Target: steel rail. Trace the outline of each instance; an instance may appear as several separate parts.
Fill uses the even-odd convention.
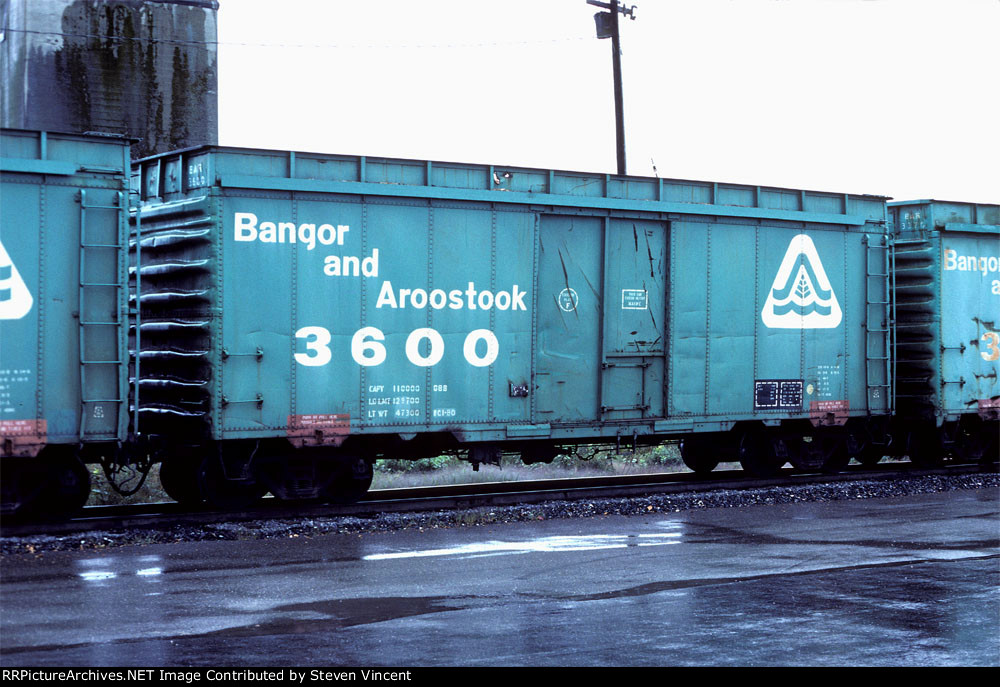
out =
[[[890,480],[902,477],[951,476],[995,471],[995,467],[966,464],[928,469],[904,463],[872,469],[855,466],[837,474],[803,473],[787,469],[777,476],[768,478],[748,477],[740,470],[715,472],[710,479],[689,472],[481,483],[372,490],[359,503],[343,505],[266,498],[252,508],[230,511],[166,502],[161,503],[86,507],[79,515],[67,521],[9,522],[0,523],[0,538],[45,535],[61,536],[92,531],[203,525],[256,520],[333,518],[346,516],[372,517],[378,514],[538,504],[544,502],[638,497],[658,494],[673,494],[786,487],[870,480]]]

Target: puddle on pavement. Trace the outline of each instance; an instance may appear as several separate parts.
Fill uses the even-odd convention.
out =
[[[371,554],[362,557],[367,561],[377,561],[429,557],[452,556],[464,558],[513,554],[585,551],[671,545],[680,543],[683,535],[681,531],[660,533],[620,535],[553,536],[520,541],[496,541],[474,542],[452,547]]]

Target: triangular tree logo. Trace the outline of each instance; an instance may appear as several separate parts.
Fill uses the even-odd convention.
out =
[[[761,313],[763,323],[769,328],[798,329],[836,328],[842,320],[842,311],[831,284],[826,274],[813,241],[808,235],[800,234],[791,240]]]
[[[33,304],[33,299],[24,281],[2,243],[0,241],[0,319],[21,319],[30,312]]]

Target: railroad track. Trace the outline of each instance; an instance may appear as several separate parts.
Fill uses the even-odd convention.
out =
[[[267,497],[253,508],[236,511],[224,511],[169,502],[161,503],[86,507],[78,516],[66,521],[54,522],[0,523],[0,537],[19,537],[43,535],[61,536],[94,531],[191,526],[270,519],[309,519],[345,516],[372,517],[379,514],[534,504],[547,501],[637,497],[658,494],[675,494],[726,489],[740,490],[870,480],[897,479],[902,475],[917,477],[934,475],[951,476],[996,470],[995,466],[986,468],[976,465],[956,465],[932,469],[920,469],[905,461],[869,470],[856,465],[838,474],[798,473],[788,470],[773,478],[753,478],[738,470],[714,472],[710,480],[690,472],[482,483],[371,490],[361,502],[349,505],[290,502]]]

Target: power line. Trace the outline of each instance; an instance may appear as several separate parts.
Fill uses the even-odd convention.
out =
[[[328,43],[265,43],[222,41],[204,41],[146,37],[133,37],[99,34],[73,33],[8,28],[3,26],[0,30],[0,36],[7,32],[45,36],[96,39],[112,41],[173,44],[205,47],[212,46],[254,47],[286,49],[290,48],[307,49],[455,49],[493,47],[505,47],[552,44],[588,40],[589,36],[570,37],[514,41],[499,41],[467,43],[419,44]]]

